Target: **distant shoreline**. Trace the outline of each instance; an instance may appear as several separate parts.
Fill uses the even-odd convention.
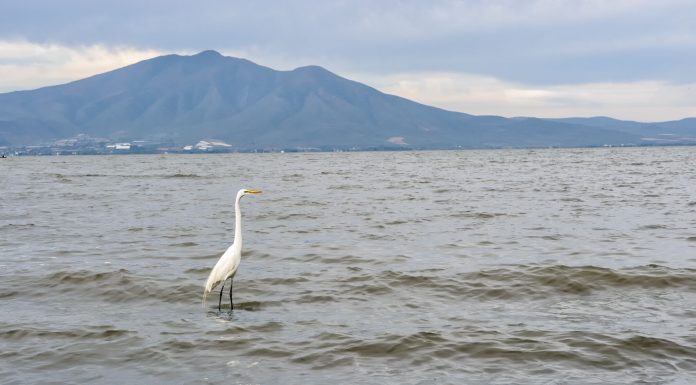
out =
[[[132,150],[101,151],[92,149],[60,149],[49,146],[29,146],[17,148],[0,148],[0,157],[6,158],[20,156],[77,156],[96,155],[100,156],[117,155],[121,156],[128,155],[188,155],[221,154],[298,153],[328,153],[351,152],[397,152],[440,151],[491,150],[535,150],[558,149],[598,149],[621,148],[651,148],[674,147],[695,147],[696,143],[652,144],[637,145],[633,144],[623,145],[581,146],[548,146],[542,147],[538,146],[520,147],[469,147],[375,147],[326,148],[280,149],[220,149],[201,151],[190,151],[174,149],[162,150],[142,150],[138,149]]]

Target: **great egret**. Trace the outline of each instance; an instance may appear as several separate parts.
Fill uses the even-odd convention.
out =
[[[242,242],[241,216],[240,207],[240,201],[243,196],[250,194],[260,194],[261,190],[254,190],[242,189],[238,191],[235,202],[235,232],[233,244],[227,249],[214,266],[209,276],[205,285],[204,296],[204,304],[208,294],[222,281],[222,286],[220,291],[219,304],[218,309],[221,310],[221,300],[224,287],[224,283],[229,277],[231,281],[229,294],[230,296],[231,309],[233,309],[232,292],[232,284],[234,276],[239,266],[241,260]]]

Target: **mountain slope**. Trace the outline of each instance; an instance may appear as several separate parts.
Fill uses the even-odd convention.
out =
[[[0,94],[0,144],[19,145],[32,144],[70,137],[80,133],[114,140],[167,139],[179,144],[185,144],[208,138],[222,139],[238,148],[353,147],[409,146],[423,148],[577,146],[611,144],[639,144],[642,134],[573,121],[558,121],[529,118],[508,119],[494,116],[475,116],[434,108],[380,92],[368,86],[338,76],[320,67],[310,66],[288,71],[278,71],[241,59],[225,57],[214,51],[205,51],[193,56],[167,55],[144,61],[109,72],[66,84],[33,90]]]

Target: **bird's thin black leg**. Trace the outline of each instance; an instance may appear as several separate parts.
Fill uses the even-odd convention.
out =
[[[223,280],[221,290],[220,289],[219,301],[219,305],[218,310],[221,311],[221,300],[225,282]]]
[[[230,290],[229,295],[230,299],[231,309],[232,311],[234,306],[232,297],[233,298],[232,294],[233,284],[233,280],[231,279]]]

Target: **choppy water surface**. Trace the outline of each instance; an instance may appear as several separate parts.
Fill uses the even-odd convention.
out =
[[[312,384],[341,383],[388,384],[430,384],[561,383],[565,384],[650,383],[696,383],[696,148],[363,153],[253,154],[196,156],[30,157],[0,159],[1,190],[0,201],[0,373],[1,383],[179,384],[210,383]],[[216,293],[205,309],[201,305],[202,288],[209,270],[233,238],[233,199],[238,187],[264,189],[264,195],[243,198],[245,254],[235,281],[236,310],[217,313]]]

